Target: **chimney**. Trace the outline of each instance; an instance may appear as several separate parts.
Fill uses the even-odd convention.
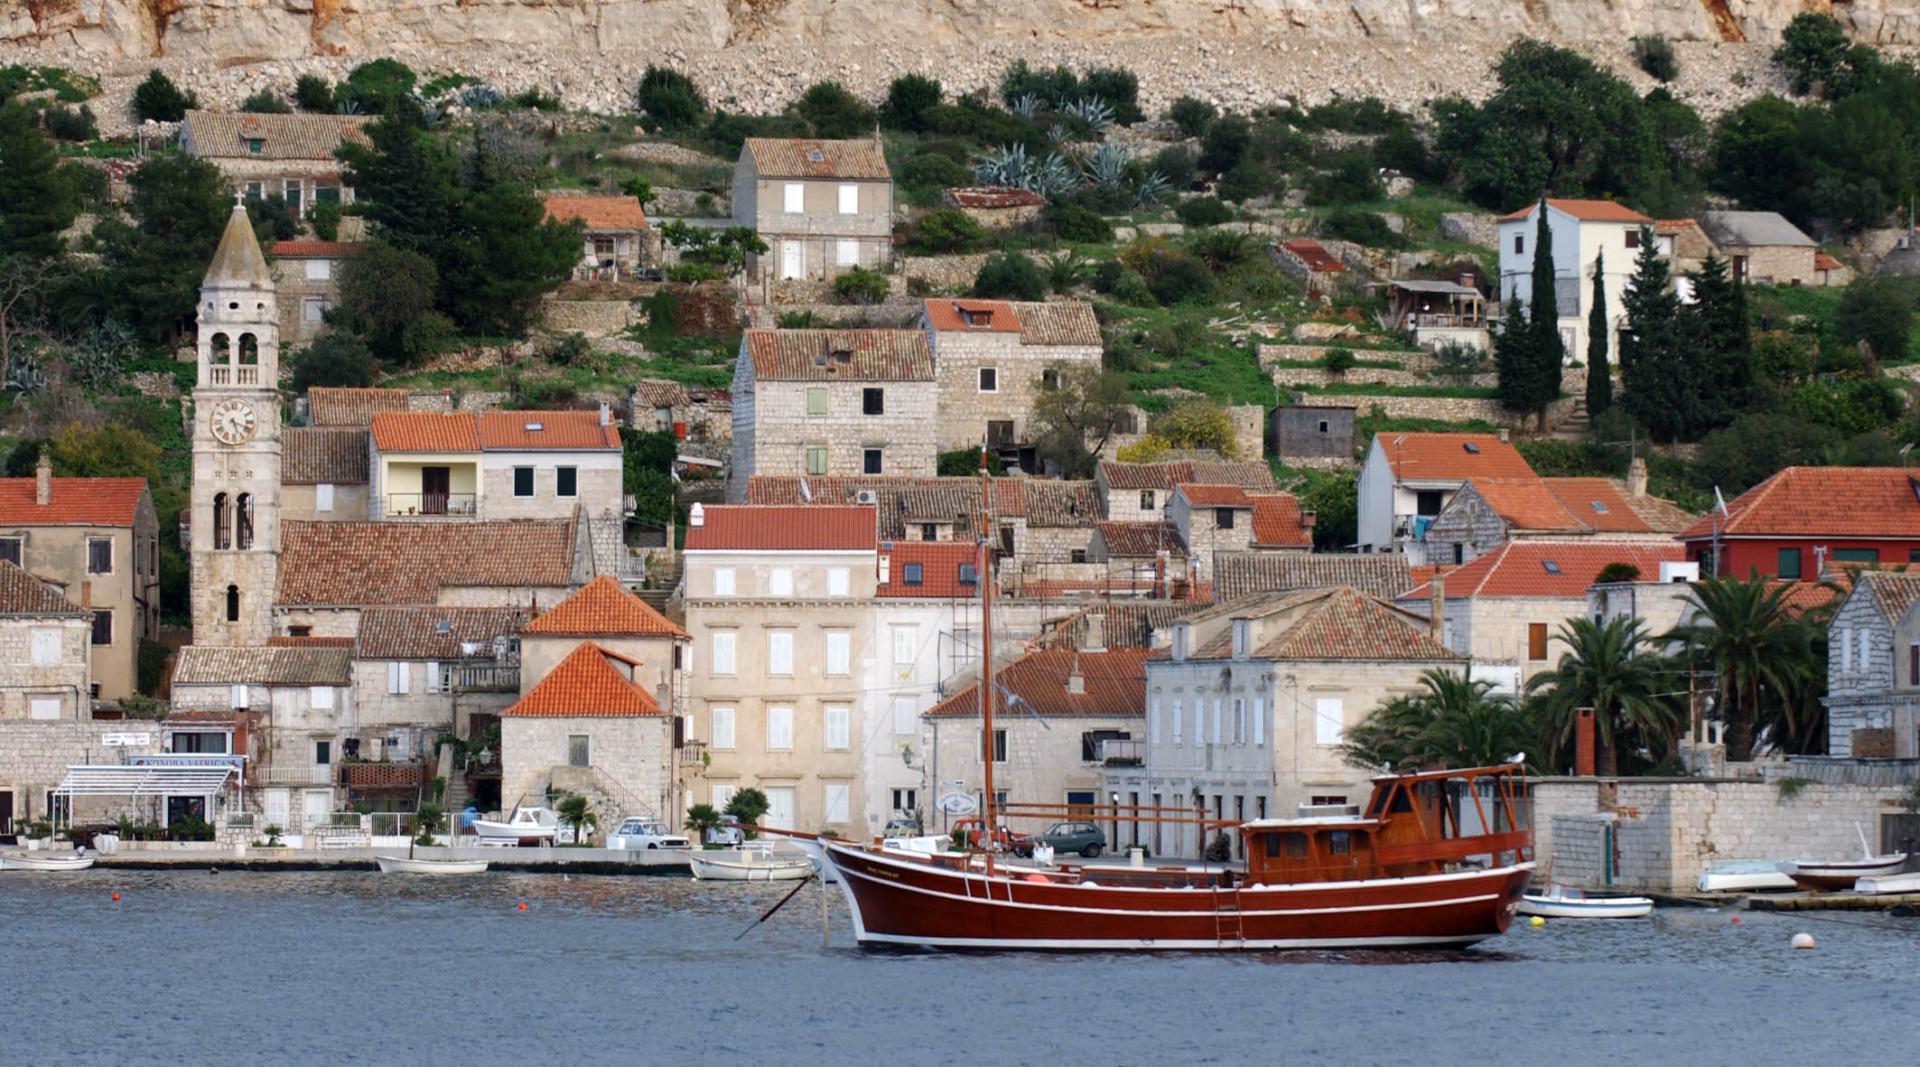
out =
[[[1595,752],[1595,731],[1594,710],[1590,708],[1581,708],[1576,711],[1576,748],[1574,774],[1579,777],[1592,777],[1596,775]]]
[[[1444,644],[1445,630],[1445,610],[1444,577],[1437,571],[1430,580],[1430,633],[1434,640]]]
[[[1078,657],[1077,649],[1073,655],[1069,675],[1067,679],[1067,692],[1072,695],[1083,695],[1086,691],[1084,677],[1081,672]]]
[[[1301,527],[1311,529],[1317,525],[1317,511],[1310,509],[1306,509],[1301,511]]]
[[[1648,472],[1645,460],[1636,455],[1630,462],[1626,480],[1629,496],[1636,498],[1642,498],[1647,495],[1648,487]]]
[[[610,405],[604,400],[599,403],[598,413],[599,417],[598,423],[602,427],[607,427],[610,423]]]
[[[35,502],[37,506],[48,506],[51,501],[51,481],[52,473],[50,459],[46,451],[41,451],[36,467]]]
[[[1085,650],[1091,652],[1104,651],[1106,647],[1104,630],[1105,620],[1104,613],[1090,613],[1087,617],[1087,625],[1086,634],[1083,644]]]
[[[704,509],[702,503],[696,502],[690,506],[688,524],[690,528],[702,528],[704,524]]]
[[[1510,437],[1508,428],[1500,428],[1497,435],[1498,439],[1501,443],[1509,443]]]
[[[80,599],[79,606],[83,608],[91,608],[91,592],[92,582],[89,580],[83,580],[80,584]]]

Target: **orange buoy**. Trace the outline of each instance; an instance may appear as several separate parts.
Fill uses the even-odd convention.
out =
[[[1044,884],[1050,882],[1049,878],[1043,874],[1037,873],[1030,873],[1025,876],[1024,880],[1031,883],[1040,883]]]
[[[116,891],[111,894],[111,900],[117,903],[120,899],[120,894]]]
[[[523,912],[527,910],[527,906],[526,902],[522,901],[518,903],[518,910]]]
[[[1741,921],[1740,917],[1736,915],[1731,918],[1731,925],[1739,925]]]

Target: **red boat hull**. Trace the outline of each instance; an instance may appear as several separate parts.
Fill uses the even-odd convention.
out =
[[[1085,870],[1086,883],[1026,881],[1024,875],[953,869],[909,856],[832,844],[827,847],[852,911],[857,938],[862,944],[948,948],[1066,950],[1254,950],[1377,947],[1458,947],[1499,935],[1509,926],[1534,866],[1529,862],[1493,869],[1404,878],[1285,885],[1141,887],[1099,884],[1100,870]],[[1118,880],[1129,876],[1123,868],[1108,877]]]

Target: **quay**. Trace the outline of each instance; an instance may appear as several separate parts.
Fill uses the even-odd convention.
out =
[[[377,870],[377,855],[406,855],[406,845],[391,847],[361,847],[318,850],[249,847],[244,849],[138,849],[96,854],[96,868],[130,870],[181,870],[212,869],[272,872]],[[641,876],[690,876],[691,868],[684,850],[622,850],[595,848],[420,847],[413,853],[419,858],[488,860],[491,871]],[[739,855],[735,850],[718,850],[709,854],[722,859]]]
[[[1817,894],[1809,893],[1771,894],[1750,898],[1747,910],[1760,911],[1789,912],[1835,910],[1883,911],[1920,914],[1920,894],[1863,894],[1842,892]]]

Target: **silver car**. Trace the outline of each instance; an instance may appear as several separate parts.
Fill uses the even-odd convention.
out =
[[[664,823],[659,820],[641,817],[632,817],[624,820],[607,838],[607,847],[617,850],[676,849],[691,849],[691,843],[686,837],[672,833]]]

